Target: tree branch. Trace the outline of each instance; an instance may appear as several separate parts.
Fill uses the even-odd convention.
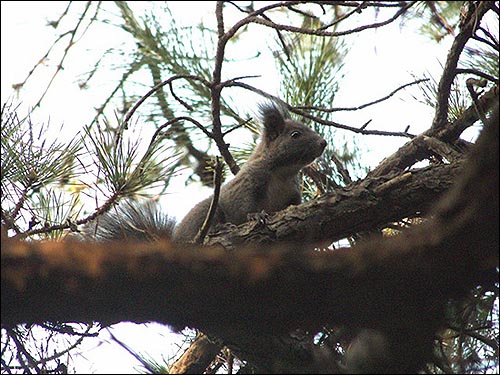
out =
[[[220,244],[227,248],[248,242],[267,243],[275,241],[292,241],[322,243],[340,240],[357,233],[384,226],[389,223],[424,213],[452,184],[461,169],[461,162],[450,164],[444,164],[384,177],[370,178],[357,182],[316,199],[297,206],[293,206],[268,217],[264,225],[259,221],[252,221],[236,226],[227,224],[216,227],[216,232],[208,235],[207,245]]]
[[[372,177],[377,177],[403,170],[418,161],[422,160],[428,156],[427,152],[422,153],[423,149],[416,145],[421,141],[417,138],[432,137],[444,142],[453,144],[465,129],[471,126],[479,119],[474,105],[471,105],[452,123],[445,127],[431,128],[402,146],[397,152],[385,159],[382,163],[368,174]],[[484,112],[490,110],[495,103],[498,103],[498,86],[495,86],[482,95],[477,102]]]
[[[452,84],[456,74],[456,70],[459,58],[467,42],[473,35],[485,13],[490,9],[490,1],[482,1],[477,3],[468,3],[468,8],[461,25],[461,30],[455,38],[453,43],[449,51],[443,73],[440,80],[438,87],[435,116],[431,128],[435,131],[447,126],[448,112],[448,101]]]
[[[87,321],[98,320],[106,324],[121,321],[159,321],[179,327],[187,325],[212,333],[230,343],[236,351],[254,337],[262,343],[270,331],[275,335],[300,327],[313,330],[326,323],[376,328],[393,333],[410,344],[419,343],[420,332],[428,342],[428,334],[438,327],[447,298],[462,294],[477,283],[481,272],[498,266],[498,113],[498,109],[483,132],[462,176],[433,212],[429,221],[394,238],[376,238],[354,247],[324,252],[312,252],[308,247],[296,243],[282,243],[269,248],[256,244],[245,246],[229,252],[219,247],[206,247],[201,251],[197,247],[173,246],[169,243],[121,243],[101,245],[69,242],[22,242],[6,238],[2,232],[2,323],[8,326],[25,322],[58,321]],[[263,364],[273,360],[264,358]]]
[[[436,208],[428,222],[394,238],[376,238],[350,249],[314,253],[304,245],[283,243],[267,248],[254,244],[229,252],[217,247],[206,247],[201,251],[194,247],[174,247],[166,242],[154,244],[108,244],[99,246],[83,243],[61,242],[22,242],[2,237],[2,323],[6,325],[42,321],[82,321],[99,320],[105,323],[121,321],[160,321],[180,327],[186,325],[197,327],[227,341],[236,352],[242,348],[254,348],[248,342],[266,343],[274,348],[280,340],[275,335],[297,328],[317,329],[326,323],[343,324],[380,329],[404,340],[401,355],[408,355],[407,350],[419,350],[432,342],[432,334],[438,327],[447,298],[461,294],[478,282],[478,272],[498,266],[498,120],[498,109],[483,133],[462,177]],[[314,352],[298,345],[294,349],[306,351],[309,365],[314,364]],[[277,364],[268,356],[258,360],[271,367]],[[417,356],[411,368],[422,366],[425,357]],[[302,358],[295,356],[294,365]]]

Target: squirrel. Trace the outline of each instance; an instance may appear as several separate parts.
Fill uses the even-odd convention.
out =
[[[305,125],[292,119],[288,111],[274,102],[265,102],[258,106],[263,127],[260,141],[245,164],[232,180],[222,186],[215,214],[211,224],[212,228],[217,224],[228,223],[238,225],[248,221],[249,215],[264,212],[268,214],[279,211],[293,204],[300,204],[302,200],[299,177],[300,170],[312,162],[323,153],[327,143],[320,135]],[[193,207],[177,226],[172,219],[161,213],[157,205],[153,202],[127,204],[105,214],[83,230],[84,237],[99,240],[110,240],[125,239],[150,240],[167,237],[176,242],[190,242],[195,238],[207,215],[212,200],[211,196]]]

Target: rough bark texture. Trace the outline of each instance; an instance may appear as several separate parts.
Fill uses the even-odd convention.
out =
[[[369,341],[377,343],[367,351],[382,353],[383,359],[368,370],[398,373],[415,373],[429,359],[434,335],[443,320],[443,308],[450,298],[459,297],[485,280],[485,274],[497,278],[498,260],[498,107],[490,120],[485,122],[484,116],[498,100],[498,86],[494,86],[474,99],[474,103],[452,122],[448,119],[451,88],[457,75],[460,56],[488,10],[499,12],[494,2],[468,2],[463,8],[458,29],[439,80],[434,119],[429,129],[411,140],[369,173],[366,178],[315,200],[239,226],[222,226],[206,240],[207,247],[185,246],[174,247],[171,243],[120,243],[101,245],[71,242],[57,243],[22,242],[9,239],[2,227],[2,295],[1,318],[5,326],[49,321],[78,322],[99,321],[106,324],[123,321],[159,321],[180,329],[186,326],[198,328],[217,341],[201,335],[169,371],[181,373],[201,373],[224,344],[239,357],[247,360],[261,372],[340,373],[363,368],[366,357],[353,350],[346,368],[335,354],[312,345],[311,335],[325,325],[344,325],[353,331],[363,331],[357,338],[361,347]],[[212,89],[212,112],[216,142],[232,170],[236,166],[222,137],[220,118],[222,47],[243,24],[224,32],[221,2],[216,9],[220,36],[213,82],[206,86]],[[359,241],[357,247],[326,251],[313,250],[332,241],[381,228],[391,222],[427,213],[427,222],[394,238],[375,237]],[[488,124],[468,162],[462,160],[466,143],[459,139],[461,133],[480,119]],[[163,82],[153,71],[157,89],[181,76],[173,77]],[[420,160],[432,160],[431,166],[421,169],[411,169]],[[408,3],[399,16],[414,3]],[[185,76],[202,82],[199,77]]]
[[[214,358],[222,349],[222,345],[211,341],[204,333],[199,333],[195,339],[178,360],[175,361],[168,369],[169,373],[174,374],[202,374],[210,364]]]
[[[238,239],[237,234],[241,232],[246,240],[253,242],[229,252],[218,246],[202,248],[182,246],[175,248],[168,242],[156,244],[133,243],[100,245],[71,242],[54,243],[12,242],[3,236],[2,278],[8,288],[2,290],[4,301],[9,301],[2,310],[2,321],[36,321],[42,318],[60,320],[92,320],[97,318],[86,315],[94,311],[105,313],[99,319],[113,322],[127,319],[137,321],[155,320],[173,323],[180,319],[182,325],[191,323],[189,316],[210,308],[221,309],[219,304],[240,305],[243,316],[255,314],[267,324],[273,322],[274,318],[247,310],[251,296],[237,296],[239,287],[253,289],[258,299],[268,297],[280,310],[288,304],[290,291],[300,296],[306,291],[303,299],[311,299],[312,309],[317,294],[324,296],[325,283],[317,269],[321,264],[334,266],[344,250],[313,254],[305,243],[327,241],[389,221],[396,220],[427,208],[429,199],[433,200],[452,183],[442,176],[455,174],[459,166],[443,165],[423,171],[432,176],[428,185],[409,172],[398,181],[416,182],[407,195],[424,197],[419,205],[402,207],[399,215],[392,214],[384,206],[389,205],[388,200],[405,202],[404,197],[399,200],[396,190],[402,187],[394,183],[378,196],[361,186],[350,191],[292,207],[268,219],[266,223],[250,222],[219,235],[225,243],[245,242]],[[289,240],[272,250],[257,244],[262,237]],[[179,302],[189,296],[193,307],[170,310]],[[117,316],[116,305],[133,308],[124,316]],[[163,311],[173,311],[174,321],[162,318]],[[85,309],[70,300],[86,301]],[[161,295],[168,295],[167,301],[157,304],[156,298],[162,300]],[[286,282],[289,272],[295,276],[296,281]],[[268,306],[257,303],[253,308],[265,308],[267,312]],[[9,318],[9,305],[17,312]],[[287,290],[281,302],[282,288]],[[214,291],[216,284],[220,284],[220,290]],[[235,301],[243,299],[242,306]],[[68,312],[62,307],[67,304]],[[208,322],[213,318],[206,315]]]
[[[431,214],[428,222],[395,238],[376,238],[354,247],[319,253],[298,243],[282,243],[271,247],[254,244],[238,247],[236,251],[228,251],[218,246],[201,248],[190,247],[174,248],[170,243],[146,244],[113,244],[102,246],[70,242],[54,243],[14,242],[2,235],[2,323],[7,325],[26,322],[98,320],[107,323],[122,321],[159,321],[178,327],[192,326],[215,335],[243,357],[258,360],[273,371],[286,371],[290,365],[305,372],[322,370],[328,355],[306,345],[290,344],[278,336],[298,327],[314,330],[325,324],[339,324],[378,329],[390,335],[392,347],[397,348],[396,358],[406,358],[402,372],[420,367],[424,358],[417,353],[427,353],[442,316],[442,309],[448,297],[459,296],[477,283],[483,272],[498,266],[498,111],[483,133],[472,157],[459,180]],[[299,206],[289,220],[302,221]],[[315,206],[320,213],[327,201]],[[317,240],[331,238],[327,230],[324,238],[318,236]],[[278,357],[284,363],[275,363]]]
[[[458,161],[456,163],[439,165],[378,178],[368,178],[298,206],[291,206],[287,209],[266,218],[264,223],[259,219],[239,226],[227,225],[218,227],[215,234],[210,235],[206,243],[211,245],[221,244],[228,249],[243,242],[262,243],[279,241],[319,243],[335,241],[356,233],[370,230],[404,218],[423,214],[452,184],[454,179],[459,173],[462,163]]]

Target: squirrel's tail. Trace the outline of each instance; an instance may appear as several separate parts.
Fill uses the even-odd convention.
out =
[[[171,238],[175,224],[175,220],[163,212],[157,202],[150,200],[142,202],[128,200],[117,206],[85,226],[80,233],[84,240],[107,241],[125,240],[142,241],[154,241]]]

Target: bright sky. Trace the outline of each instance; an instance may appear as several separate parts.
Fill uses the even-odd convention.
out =
[[[345,106],[353,107],[372,101],[386,95],[396,88],[413,80],[412,73],[420,77],[427,71],[439,72],[439,62],[444,62],[449,45],[449,39],[439,46],[420,35],[401,28],[397,22],[378,30],[363,32],[356,37],[346,61],[347,71],[345,80],[337,97],[336,107]],[[2,103],[12,96],[12,84],[21,82],[54,41],[54,30],[46,26],[48,20],[55,20],[66,7],[66,2],[1,2],[1,93]],[[116,77],[116,73],[109,72],[109,77],[103,77],[102,89],[82,91],[77,86],[77,76],[85,71],[86,64],[95,60],[95,49],[102,50],[120,42],[121,31],[114,33],[109,26],[96,33],[90,32],[70,54],[63,72],[58,76],[41,109],[35,116],[35,120],[52,123],[58,128],[63,122],[68,131],[58,135],[70,137],[94,116],[93,109],[106,92],[106,81]],[[360,126],[371,118],[370,129],[401,131],[411,124],[410,132],[419,133],[428,128],[433,115],[432,110],[414,102],[409,93],[404,92],[395,98],[359,113],[339,113],[336,121],[353,126]],[[77,370],[81,372],[90,371],[98,373],[130,373],[138,363],[121,348],[114,345],[98,345],[98,340],[89,340],[89,347],[94,349],[85,353],[87,360],[77,361]],[[165,358],[174,354],[172,346],[164,336],[169,331],[157,325],[147,328],[143,325],[123,324],[114,331],[117,337],[135,349],[159,358],[163,354]],[[370,150],[366,156],[367,163],[373,167],[383,158],[394,152],[406,140],[365,135],[362,140]],[[174,2],[171,7],[180,22],[190,22],[202,15],[206,17],[214,11],[213,3]],[[193,195],[201,197],[198,186],[185,189],[183,185],[173,185],[171,198],[166,204],[180,217],[188,210],[193,202]],[[20,94],[19,98],[28,106],[33,105],[42,88],[53,72],[56,60],[45,61],[45,70],[38,73]],[[274,70],[263,64],[252,64],[237,75],[261,74],[262,79],[251,81],[253,85],[265,90],[274,90],[277,86]],[[259,46],[274,37],[275,33],[261,27],[259,37],[254,38]],[[175,202],[191,202],[179,207]]]

